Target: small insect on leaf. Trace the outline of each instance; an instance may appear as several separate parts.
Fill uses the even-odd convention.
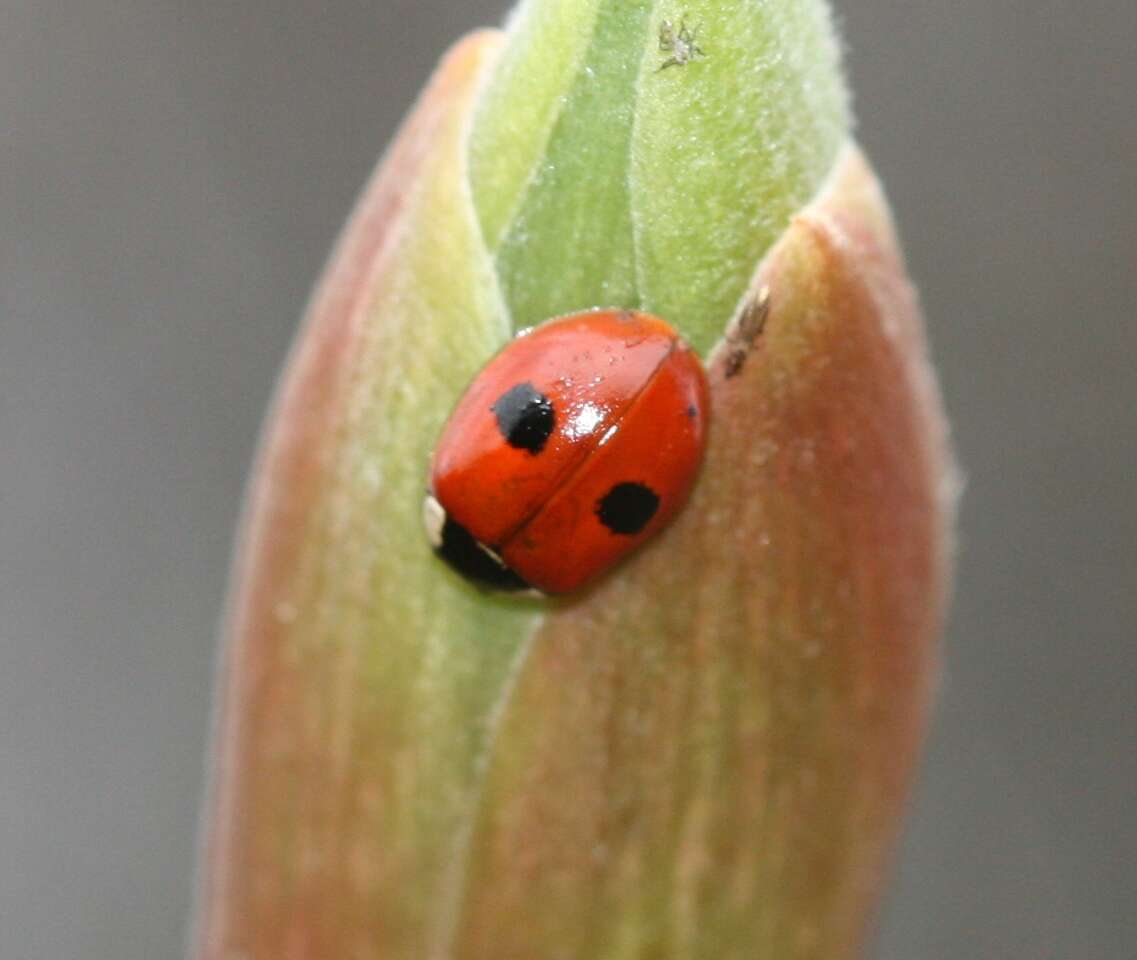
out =
[[[746,300],[737,316],[726,333],[726,346],[725,375],[728,379],[737,375],[742,369],[754,345],[764,330],[770,311],[770,291],[768,286],[762,286],[754,295]]]
[[[665,18],[661,24],[659,30],[659,51],[670,53],[670,57],[658,68],[658,72],[672,66],[682,66],[699,57],[705,56],[704,52],[696,43],[698,27],[693,30],[687,27],[684,19],[680,19],[677,26]]]

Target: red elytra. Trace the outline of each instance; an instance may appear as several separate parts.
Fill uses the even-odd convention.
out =
[[[462,574],[489,587],[508,590],[536,589],[549,594],[571,592],[593,579],[663,527],[686,500],[704,453],[709,403],[706,375],[696,354],[665,321],[646,313],[605,308],[553,319],[515,338],[486,365],[461,398],[443,430],[433,456],[424,516],[435,550]]]

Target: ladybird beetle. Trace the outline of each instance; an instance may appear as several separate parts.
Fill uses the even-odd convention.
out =
[[[571,592],[597,576],[665,525],[686,499],[703,456],[707,428],[708,392],[705,370],[696,354],[668,323],[650,314],[618,309],[603,309],[556,318],[518,335],[476,377],[454,409],[433,453],[423,519],[435,551],[461,574],[489,588],[514,591],[534,589],[547,594]]]

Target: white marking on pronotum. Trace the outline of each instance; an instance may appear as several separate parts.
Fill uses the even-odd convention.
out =
[[[422,519],[429,541],[434,549],[440,549],[442,545],[442,533],[446,518],[446,513],[442,506],[432,494],[427,493],[422,503]]]

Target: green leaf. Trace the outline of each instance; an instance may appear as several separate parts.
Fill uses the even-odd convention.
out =
[[[704,353],[715,342],[736,307],[757,262],[800,208],[818,189],[848,132],[847,101],[826,5],[816,0],[747,3],[736,0],[705,0],[684,4],[643,0],[594,0],[584,3],[532,0],[522,5],[511,24],[511,43],[479,106],[470,143],[473,197],[515,331],[552,316],[595,306],[637,307],[675,322]],[[674,53],[659,49],[666,22],[673,33],[683,27],[701,52],[685,62],[664,66]]]
[[[702,478],[687,508],[634,562],[542,620],[498,726],[466,872],[466,890],[452,954],[458,958],[525,957],[849,960],[859,953],[881,884],[924,728],[947,570],[952,474],[939,400],[925,355],[919,311],[903,270],[884,197],[858,150],[843,152],[821,196],[801,210],[760,267],[756,282],[771,289],[772,304],[758,350],[737,371],[724,348],[711,354],[709,372],[715,419]]]
[[[331,957],[350,955],[341,937],[360,923],[383,922],[370,941],[386,955],[419,956],[439,923],[439,900],[478,801],[481,774],[498,704],[539,615],[536,604],[509,602],[473,590],[432,556],[419,519],[430,449],[458,389],[507,335],[490,258],[483,247],[465,184],[465,130],[478,79],[501,45],[496,34],[480,34],[458,47],[439,71],[352,219],[315,297],[272,415],[254,488],[231,612],[211,847],[201,944],[205,957],[297,955]]]

